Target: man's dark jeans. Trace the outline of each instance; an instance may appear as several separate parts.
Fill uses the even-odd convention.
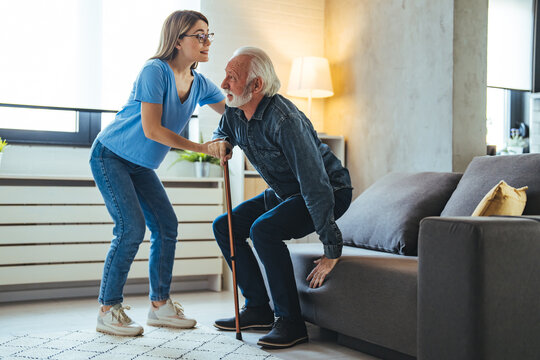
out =
[[[261,272],[251,248],[247,242],[247,238],[251,239],[259,257],[265,268],[274,305],[275,316],[280,316],[288,318],[300,318],[301,314],[291,258],[287,247],[283,240],[287,240],[304,237],[314,231],[314,226],[307,208],[301,195],[295,195],[283,201],[278,198],[272,190],[269,189],[259,195],[240,204],[232,210],[233,235],[235,244],[237,282],[246,301],[245,305],[250,308],[267,304],[269,300]],[[213,224],[214,235],[230,268],[231,266],[227,215],[223,214],[216,219]],[[335,205],[334,210],[335,219],[339,218],[347,209],[351,203],[352,189],[345,188],[334,192]],[[321,246],[321,256],[323,251]]]

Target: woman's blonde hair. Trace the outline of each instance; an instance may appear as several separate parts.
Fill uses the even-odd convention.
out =
[[[157,52],[151,59],[160,59],[165,61],[174,59],[177,54],[176,44],[177,46],[177,40],[182,38],[196,23],[197,21],[202,20],[208,25],[208,20],[202,13],[191,10],[180,10],[174,12],[168,16],[164,22],[161,33],[159,46]],[[198,63],[194,62],[190,68],[194,69],[197,67]]]

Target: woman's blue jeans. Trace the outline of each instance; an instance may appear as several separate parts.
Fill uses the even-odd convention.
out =
[[[177,237],[178,220],[162,184],[154,170],[134,164],[118,156],[104,146],[97,140],[91,151],[90,165],[95,182],[103,197],[106,206],[114,222],[113,238],[105,261],[99,296],[99,302],[104,305],[114,305],[123,301],[123,290],[129,271],[145,233],[145,225],[151,230],[149,265],[150,300],[154,301],[167,300],[169,296]]]
[[[300,195],[291,197],[281,203],[272,190],[266,190],[266,202],[264,192],[257,196],[240,204],[232,210],[233,235],[235,247],[235,259],[237,283],[246,300],[245,305],[249,307],[263,306],[269,302],[267,292],[259,266],[250,246],[247,242],[248,236],[252,241],[255,249],[265,269],[274,306],[275,315],[292,318],[301,318],[298,296],[290,254],[284,240],[304,237],[314,231],[314,225],[304,201]],[[227,214],[223,214],[216,219],[213,224],[214,235],[230,268],[231,265]],[[334,210],[334,218],[338,218],[346,211],[350,204],[352,195],[352,189],[341,189],[334,192],[335,205]]]

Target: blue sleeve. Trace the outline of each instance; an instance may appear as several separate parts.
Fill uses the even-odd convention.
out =
[[[166,87],[165,75],[162,68],[152,64],[146,64],[139,74],[135,82],[134,92],[135,90],[134,98],[136,101],[160,104],[162,104],[164,100],[164,94]]]
[[[198,74],[200,81],[200,96],[198,102],[199,106],[203,106],[209,104],[219,103],[225,98],[223,94],[219,88],[211,81],[204,76],[200,74]]]

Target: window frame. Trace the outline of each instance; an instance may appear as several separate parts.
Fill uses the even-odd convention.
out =
[[[39,130],[28,130],[0,128],[0,137],[7,140],[11,144],[55,145],[81,147],[90,147],[98,134],[101,130],[101,113],[116,113],[116,110],[105,110],[57,107],[48,106],[24,105],[0,103],[0,107],[10,107],[32,109],[57,110],[66,111],[73,111],[77,112],[78,132],[72,132],[49,131]],[[189,139],[189,126],[185,126],[184,130],[179,135]],[[191,119],[199,117],[196,115],[192,115]]]

